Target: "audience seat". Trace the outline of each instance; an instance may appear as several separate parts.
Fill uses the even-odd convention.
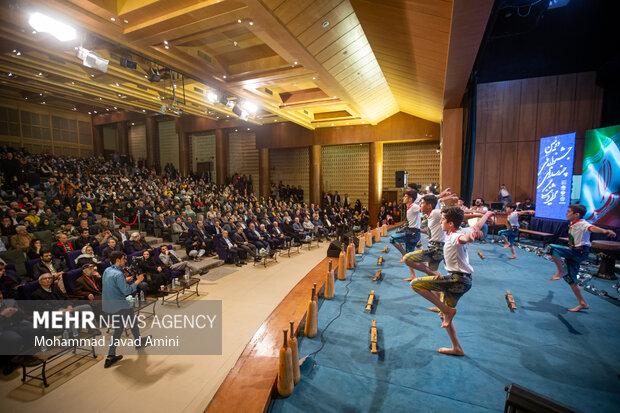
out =
[[[33,292],[37,289],[39,285],[38,281],[32,281],[21,285],[17,287],[17,294],[18,300],[31,300],[32,298],[31,296]]]
[[[75,295],[76,287],[75,283],[78,278],[82,275],[82,268],[77,268],[79,269],[74,269],[67,272],[63,273],[63,280],[64,286],[68,296],[71,297]]]
[[[9,250],[0,252],[0,257],[7,263],[14,264],[17,275],[21,276],[28,275],[26,267],[26,258],[24,254],[21,250]]]

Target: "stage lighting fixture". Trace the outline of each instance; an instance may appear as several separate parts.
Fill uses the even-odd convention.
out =
[[[240,105],[234,105],[236,106],[232,107],[232,112],[238,116],[241,117],[243,111],[242,110],[239,106]]]
[[[252,102],[248,101],[244,101],[242,102],[241,103],[241,108],[246,111],[250,114],[254,114],[256,113],[258,109],[257,105]]]
[[[214,104],[214,103],[218,102],[219,98],[219,97],[217,93],[213,91],[209,91],[208,93],[207,91],[207,99],[209,102]]]
[[[120,65],[129,69],[136,70],[137,68],[137,63],[134,61],[130,60],[126,58],[121,58],[120,61]]]
[[[231,109],[233,109],[236,105],[235,100],[231,99],[227,99],[226,106]]]
[[[150,82],[155,83],[161,81],[161,75],[158,69],[156,68],[149,68],[147,72],[147,78]]]
[[[239,116],[241,120],[247,121],[249,117],[249,113],[247,111],[243,110],[242,109],[240,116]]]
[[[31,14],[28,22],[31,27],[38,32],[42,32],[50,34],[58,40],[63,42],[73,40],[77,38],[77,31],[72,27],[48,16],[39,12]]]
[[[109,61],[99,56],[95,53],[87,49],[80,47],[78,50],[77,57],[82,60],[83,65],[87,67],[96,69],[102,72],[107,72]],[[91,78],[95,76],[91,74]]]

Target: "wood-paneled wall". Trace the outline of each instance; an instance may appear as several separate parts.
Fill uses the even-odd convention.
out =
[[[587,72],[482,84],[478,85],[477,94],[477,106],[475,164],[473,197],[481,196],[488,202],[496,200],[500,184],[506,184],[516,202],[535,195],[535,185],[538,160],[539,142],[542,137],[572,132],[576,132],[577,138],[574,167],[574,174],[581,174],[585,130],[599,127],[602,107],[602,89],[595,84],[595,72]]]

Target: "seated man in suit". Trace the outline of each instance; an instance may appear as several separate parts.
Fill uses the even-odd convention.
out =
[[[246,251],[247,256],[253,257],[256,261],[260,261],[260,257],[258,257],[257,250],[256,246],[250,242],[244,232],[243,227],[239,225],[236,229],[235,233],[233,233],[231,238],[233,242],[237,245],[237,247]]]
[[[280,228],[279,225],[278,221],[274,221],[272,224],[271,234],[272,238],[279,240],[280,240],[280,244],[281,248],[288,247],[291,241],[291,237],[286,235]]]
[[[167,245],[161,245],[160,250],[159,259],[163,266],[168,269],[174,271],[178,271],[182,274],[185,273],[190,274],[192,270],[188,267],[188,263],[186,261],[182,261],[180,257],[179,257],[174,250],[169,250]]]
[[[68,239],[68,236],[64,233],[57,233],[57,243],[53,245],[51,251],[54,256],[59,259],[65,259],[67,254],[75,249],[72,244]]]
[[[66,293],[62,276],[64,272],[68,271],[68,267],[65,261],[53,257],[50,250],[44,250],[41,255],[41,259],[33,268],[33,278],[38,279],[43,274],[48,273],[52,275],[55,283],[63,294]]]
[[[116,240],[115,238],[109,238],[107,242],[107,244],[101,251],[101,258],[104,260],[109,260],[109,257],[112,252],[117,251],[121,251],[121,249],[120,245]]]
[[[81,249],[87,245],[92,246],[94,250],[94,248],[98,247],[99,243],[94,236],[91,236],[88,228],[80,229],[80,235],[77,240],[74,241],[73,244],[74,249],[79,250],[83,250]]]
[[[136,252],[140,252],[149,249],[150,245],[143,240],[139,232],[133,232],[130,237],[130,240],[124,245],[126,254],[131,254]]]
[[[197,236],[201,244],[200,248],[205,250],[207,253],[207,255],[214,255],[213,236],[209,234],[203,220],[198,220],[195,226],[190,228],[189,235],[195,240]]]
[[[237,246],[229,237],[229,232],[225,230],[222,232],[222,236],[219,240],[222,246],[227,252],[227,259],[233,262],[238,267],[242,266],[246,264],[245,259],[247,259],[247,254],[246,250],[237,247]]]
[[[324,224],[320,218],[318,212],[313,213],[312,222],[316,230],[317,235],[320,241],[323,238],[329,238],[329,232],[327,228],[325,228]]]
[[[96,301],[101,300],[102,288],[101,276],[100,276],[95,265],[90,263],[82,266],[82,274],[75,282],[75,297],[83,300]]]
[[[300,221],[300,217],[295,217],[294,221],[292,225],[293,230],[297,233],[302,241],[308,235],[309,235]]]
[[[261,236],[263,237],[264,241],[268,243],[270,247],[271,250],[279,249],[282,248],[282,242],[281,240],[277,238],[273,238],[267,230],[265,224],[260,224],[258,231]]]
[[[245,232],[248,239],[252,244],[254,244],[259,251],[262,249],[268,249],[269,245],[263,237],[256,228],[254,223],[250,222]]]

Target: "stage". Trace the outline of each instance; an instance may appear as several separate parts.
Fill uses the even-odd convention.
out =
[[[591,294],[583,292],[591,307],[580,314],[566,311],[577,303],[565,281],[549,281],[555,267],[552,262],[517,248],[518,260],[508,260],[508,252],[498,244],[469,244],[469,256],[475,270],[472,289],[460,300],[454,324],[467,356],[456,357],[437,354],[436,348],[450,344],[437,315],[427,310],[430,304],[413,292],[403,279],[409,275],[406,267],[399,262],[400,254],[392,245],[387,255],[380,252],[388,241],[385,237],[358,259],[358,267],[349,273],[348,281],[336,281],[336,297],[330,301],[320,299],[318,336],[313,339],[300,338],[300,357],[310,356],[302,367],[302,379],[289,398],[272,400],[271,412],[341,411],[453,411],[464,412],[503,411],[506,394],[503,388],[510,383],[515,383],[581,411],[613,412],[620,403],[620,359],[617,353],[620,342],[620,308]],[[373,319],[377,320],[379,332],[379,355],[369,352],[369,329]],[[370,290],[375,290],[377,301],[372,314],[363,312]],[[513,293],[518,308],[513,314],[508,310],[504,296],[506,289]],[[372,283],[371,279],[378,268],[383,268],[383,280]],[[382,254],[387,258],[382,267],[377,267],[377,258]],[[479,248],[487,257],[483,260],[476,255]],[[596,279],[597,284],[604,283],[609,290],[612,283]],[[321,333],[325,343],[321,350]]]

